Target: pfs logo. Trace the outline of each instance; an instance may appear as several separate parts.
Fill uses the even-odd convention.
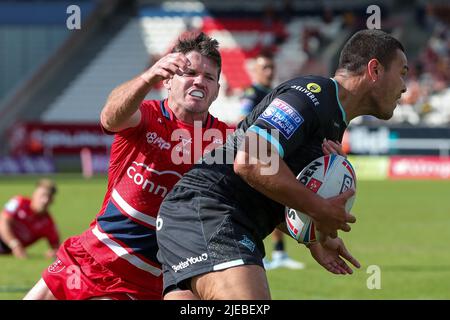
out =
[[[153,144],[160,148],[162,150],[168,150],[171,146],[171,144],[167,142],[162,138],[158,136],[156,132],[147,132],[146,137],[147,141],[149,144]]]
[[[352,187],[353,183],[353,178],[347,175],[344,175],[343,181],[341,187],[340,193],[342,193],[346,191]]]

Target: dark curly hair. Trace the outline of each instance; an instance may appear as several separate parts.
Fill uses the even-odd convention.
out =
[[[203,56],[208,58],[215,62],[218,67],[218,76],[220,76],[221,70],[221,66],[222,62],[221,57],[219,50],[219,44],[217,40],[213,39],[207,35],[203,32],[197,31],[189,31],[180,35],[177,42],[171,51],[173,53],[180,52],[186,54],[192,51],[198,52]]]

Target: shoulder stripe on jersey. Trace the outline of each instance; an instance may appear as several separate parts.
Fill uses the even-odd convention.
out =
[[[343,120],[346,125],[348,125],[346,118],[346,113],[339,99],[338,92],[338,85],[335,79],[331,78],[330,78],[333,82],[335,86],[336,92],[336,99],[340,108],[342,115]]]
[[[140,269],[150,273],[157,277],[161,275],[161,269],[153,266],[145,262],[138,257],[129,253],[126,249],[121,246],[114,240],[108,237],[108,235],[104,233],[99,230],[98,226],[96,226],[91,230],[96,237],[116,254],[136,267]]]
[[[209,119],[210,117],[209,123],[210,121],[209,128],[212,128],[214,124],[215,119],[210,113],[209,115]]]
[[[276,149],[282,159],[284,156],[284,149],[276,138],[269,134],[267,129],[263,129],[255,125],[253,125],[247,129],[249,130],[247,131],[252,131],[256,133],[272,144]]]
[[[164,100],[160,100],[160,105],[161,111],[164,116],[170,120],[170,115],[168,111],[166,109],[164,105]]]
[[[156,220],[155,218],[145,214],[135,209],[124,200],[117,191],[115,188],[112,192],[112,198],[120,207],[127,214],[133,218],[137,220],[153,227],[156,227]]]

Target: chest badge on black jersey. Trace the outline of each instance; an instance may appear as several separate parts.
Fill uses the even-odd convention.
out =
[[[320,93],[321,91],[321,87],[317,83],[311,82],[312,83],[308,83],[307,86],[306,86],[309,91],[313,93]]]

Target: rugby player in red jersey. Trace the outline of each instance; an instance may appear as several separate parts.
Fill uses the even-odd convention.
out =
[[[107,190],[102,207],[89,229],[80,235],[67,239],[57,253],[57,261],[44,272],[42,278],[24,299],[162,299],[162,269],[156,257],[158,248],[156,239],[157,215],[161,201],[187,170],[208,150],[224,143],[228,127],[208,113],[208,109],[219,93],[219,78],[221,70],[221,61],[217,41],[199,32],[192,32],[180,37],[172,52],[163,57],[142,74],[114,89],[110,95],[101,113],[101,124],[106,133],[116,134],[111,151]],[[162,80],[169,97],[163,101],[143,100],[149,91]],[[186,291],[186,298],[192,297],[190,291]]]
[[[54,182],[48,179],[42,179],[37,182],[36,188],[30,198],[22,196],[15,196],[7,202],[0,216],[0,254],[12,254],[18,258],[27,258],[26,248],[41,238],[47,238],[50,248],[46,253],[46,257],[54,257],[56,250],[59,246],[59,235],[55,224],[48,210],[53,201],[54,196],[57,190]]]

